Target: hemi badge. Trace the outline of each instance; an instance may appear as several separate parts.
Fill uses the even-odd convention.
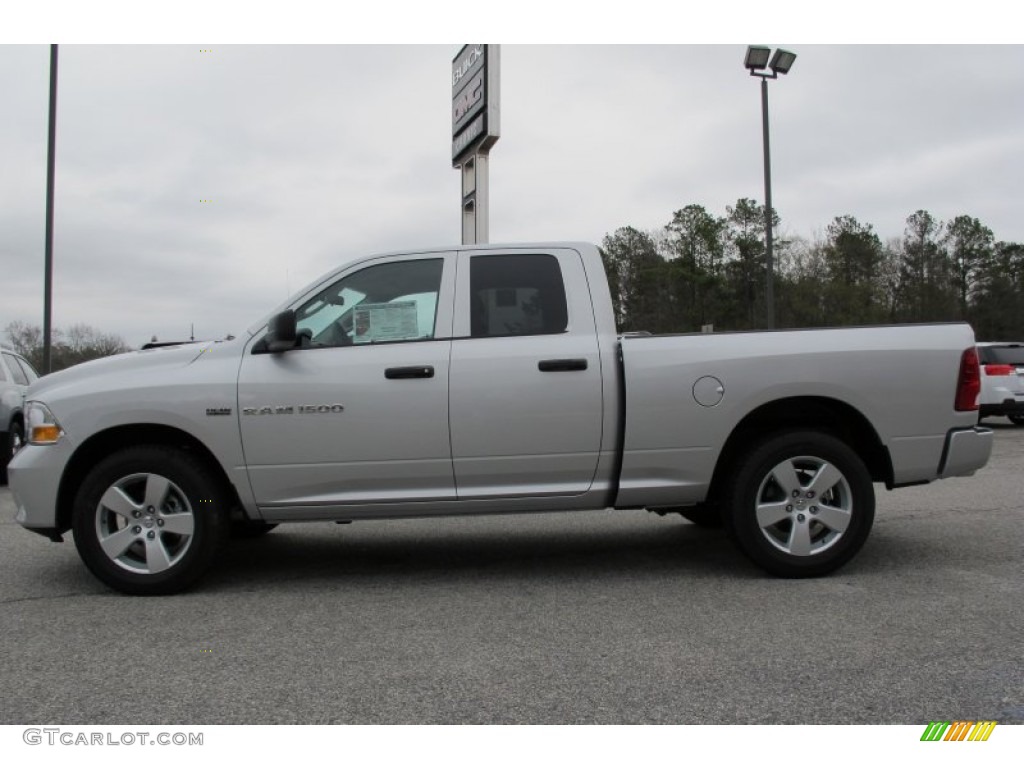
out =
[[[232,412],[232,408],[206,408],[206,416],[230,416]]]

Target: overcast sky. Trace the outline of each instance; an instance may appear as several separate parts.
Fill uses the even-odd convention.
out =
[[[458,243],[460,179],[450,162],[451,61],[459,45],[238,45],[203,42],[185,45],[60,45],[56,178],[54,326],[85,322],[137,346],[153,337],[186,338],[193,322],[198,339],[237,333],[303,285],[337,264],[372,252]],[[764,200],[759,83],[743,70],[744,43],[706,45],[501,45],[501,137],[491,153],[490,241],[599,240],[622,225],[655,230],[686,204],[699,203],[718,215],[742,196]],[[830,45],[754,40],[791,49],[799,55],[792,72],[769,85],[774,203],[785,234],[814,239],[837,215],[852,214],[886,239],[902,235],[906,217],[922,208],[944,221],[963,213],[978,218],[1001,240],[1024,242],[1024,45]],[[14,319],[42,324],[47,103],[49,48],[42,44],[0,44],[0,240],[0,330]]]

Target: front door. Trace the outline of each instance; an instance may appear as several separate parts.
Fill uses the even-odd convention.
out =
[[[267,517],[286,519],[290,516],[335,518],[353,505],[455,499],[448,420],[448,379],[455,258],[450,253],[386,258],[362,263],[307,295],[295,306],[301,346],[282,353],[259,353],[259,334],[244,354],[238,384],[238,407],[245,458],[256,503]]]

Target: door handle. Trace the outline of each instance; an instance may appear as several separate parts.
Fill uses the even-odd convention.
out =
[[[538,369],[542,372],[583,371],[587,370],[588,364],[586,359],[552,359],[550,360],[543,360],[538,363]]]
[[[385,378],[390,379],[434,378],[434,370],[433,366],[408,366],[406,367],[399,367],[387,368],[385,371]]]

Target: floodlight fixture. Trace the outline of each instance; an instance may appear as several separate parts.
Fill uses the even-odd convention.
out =
[[[768,64],[771,53],[771,49],[766,47],[754,46],[748,46],[747,53],[745,59],[745,67],[750,70],[752,74],[756,70],[764,70]]]
[[[773,56],[769,65],[773,72],[777,74],[787,74],[795,61],[796,54],[782,49],[777,49]]]

